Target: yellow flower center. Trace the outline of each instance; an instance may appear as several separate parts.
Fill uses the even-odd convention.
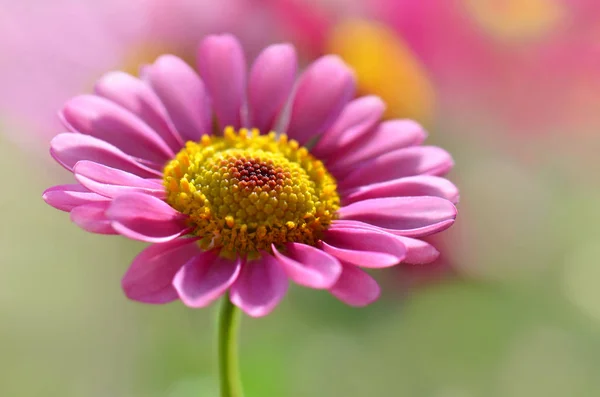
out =
[[[259,131],[242,129],[237,131],[228,126],[222,136],[203,136],[199,142],[189,142],[164,169],[164,185],[167,191],[167,203],[177,210],[187,215],[194,234],[201,237],[200,244],[204,249],[219,248],[232,254],[255,254],[260,250],[270,250],[271,244],[280,246],[288,242],[300,242],[314,246],[334,218],[340,202],[335,179],[328,172],[322,162],[314,158],[307,149],[285,135],[278,135],[272,132],[267,135],[259,135]]]

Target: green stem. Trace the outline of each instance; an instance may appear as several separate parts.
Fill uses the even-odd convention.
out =
[[[239,311],[231,302],[228,295],[226,295],[223,300],[220,313],[218,335],[218,344],[219,364],[221,397],[243,397],[243,395],[239,372],[238,359],[237,332],[240,318]]]

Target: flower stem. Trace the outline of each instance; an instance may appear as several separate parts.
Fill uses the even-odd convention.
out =
[[[231,302],[228,295],[226,295],[223,300],[220,313],[218,335],[218,344],[219,364],[221,397],[243,397],[243,395],[239,372],[238,359],[237,332],[240,318],[239,311]]]

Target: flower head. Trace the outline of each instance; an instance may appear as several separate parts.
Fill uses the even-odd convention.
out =
[[[70,132],[57,135],[51,143],[51,155],[74,175],[78,183],[52,187],[44,193],[45,202],[70,214],[72,221],[87,231],[104,234],[118,234],[137,240],[153,243],[136,257],[121,282],[128,298],[149,303],[166,303],[180,298],[189,307],[204,307],[229,290],[231,301],[252,316],[267,315],[285,295],[289,280],[310,288],[326,289],[348,305],[363,306],[378,299],[379,285],[361,268],[384,268],[403,262],[422,264],[434,260],[439,252],[419,238],[448,228],[455,220],[458,191],[452,183],[442,177],[453,165],[450,155],[437,147],[420,146],[426,134],[418,124],[408,120],[379,121],[386,108],[381,99],[371,96],[353,99],[355,84],[352,71],[336,56],[324,56],[308,66],[296,82],[297,62],[294,47],[284,44],[269,46],[256,58],[248,75],[242,47],[232,35],[208,36],[198,49],[198,74],[181,59],[165,54],[143,69],[141,79],[121,72],[110,72],[96,84],[95,94],[76,97],[66,104],[59,115]]]

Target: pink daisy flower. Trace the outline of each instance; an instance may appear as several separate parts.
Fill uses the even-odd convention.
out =
[[[44,200],[55,208],[69,212],[72,221],[88,232],[120,235],[152,244],[136,257],[121,282],[128,298],[147,303],[166,303],[180,299],[187,307],[205,307],[228,291],[231,302],[251,316],[267,315],[285,295],[290,280],[308,288],[325,289],[348,305],[363,306],[375,301],[381,292],[377,283],[363,268],[386,268],[402,262],[418,264],[429,263],[439,256],[435,248],[420,239],[451,227],[456,216],[457,188],[443,176],[454,166],[451,156],[441,148],[421,145],[427,134],[418,124],[409,120],[380,121],[386,105],[376,96],[354,98],[355,81],[352,71],[336,56],[323,56],[308,66],[296,81],[297,57],[293,47],[285,44],[272,45],[261,52],[248,71],[241,45],[231,34],[204,38],[198,52],[198,73],[176,56],[164,55],[143,69],[141,79],[121,72],[109,72],[96,83],[94,95],[82,95],[69,100],[59,114],[68,131],[57,136],[51,142],[51,155],[75,176],[78,183],[51,187],[43,193]]]

